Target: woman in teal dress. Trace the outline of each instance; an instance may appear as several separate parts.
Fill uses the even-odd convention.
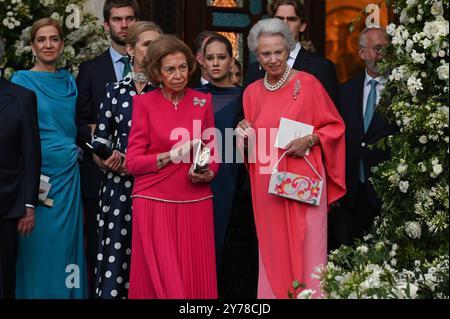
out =
[[[65,70],[56,70],[58,58],[63,48],[62,31],[57,21],[47,18],[34,22],[31,32],[31,45],[36,65],[30,71],[18,71],[12,76],[12,81],[35,92],[37,96],[38,106],[38,114],[42,152],[42,161],[41,174],[49,177],[52,186],[48,196],[53,201],[53,207],[38,205],[35,212],[35,228],[30,236],[20,238],[17,266],[16,289],[16,298],[21,299],[59,299],[86,298],[86,272],[83,240],[82,209],[79,169],[77,159],[77,149],[75,141],[77,131],[75,123],[76,102],[78,93],[74,78]]]

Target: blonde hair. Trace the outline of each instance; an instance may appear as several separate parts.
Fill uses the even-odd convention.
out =
[[[155,23],[150,21],[139,21],[137,22],[136,22],[128,29],[127,36],[125,41],[126,45],[131,45],[129,46],[134,47],[138,41],[140,34],[141,34],[148,31],[154,31],[162,35],[163,33],[162,29]]]
[[[162,35],[148,46],[145,58],[144,59],[144,67],[149,78],[152,82],[156,84],[161,82],[160,76],[161,70],[161,62],[163,58],[170,54],[181,53],[186,57],[190,78],[195,71],[196,65],[196,60],[191,50],[183,41],[172,35]]]
[[[57,30],[61,39],[63,39],[63,33],[62,28],[58,21],[55,20],[51,18],[43,18],[33,23],[31,30],[31,42],[33,43],[35,39],[37,33],[39,29],[43,28],[41,27],[51,26],[55,27]]]

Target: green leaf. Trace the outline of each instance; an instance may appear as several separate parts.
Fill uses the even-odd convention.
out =
[[[355,29],[355,25],[354,22],[351,22],[349,26],[349,32],[352,33],[353,33]]]

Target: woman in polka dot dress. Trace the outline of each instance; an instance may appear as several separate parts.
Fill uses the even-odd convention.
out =
[[[113,154],[108,160],[103,161],[97,157],[95,159],[98,165],[106,171],[100,191],[99,213],[97,217],[98,221],[98,249],[95,284],[97,298],[106,299],[123,299],[128,297],[130,261],[131,257],[131,233],[132,203],[131,196],[133,185],[133,177],[128,174],[125,163],[125,156],[128,145],[128,137],[131,126],[133,96],[147,93],[154,88],[143,73],[143,61],[148,45],[162,34],[161,28],[151,22],[144,21],[135,23],[129,30],[126,41],[128,54],[131,58],[133,71],[120,82],[108,84],[106,88],[106,96],[100,107],[99,118],[94,136],[93,145],[95,149],[103,144],[114,150]]]

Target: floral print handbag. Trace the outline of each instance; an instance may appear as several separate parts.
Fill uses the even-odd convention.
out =
[[[323,180],[316,170],[306,157],[303,158],[319,178],[314,178],[283,171],[282,172],[278,171],[278,166],[282,159],[286,156],[287,152],[285,152],[273,168],[269,188],[269,193],[275,195],[294,200],[316,206],[320,206],[321,197],[323,184]]]

